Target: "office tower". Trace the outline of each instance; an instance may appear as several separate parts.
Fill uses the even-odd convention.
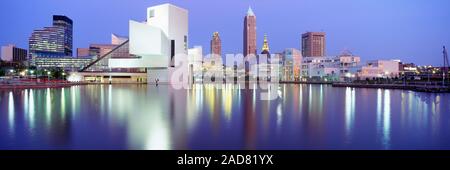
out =
[[[9,44],[11,45],[3,46],[2,45],[1,52],[1,58],[3,61],[12,62],[22,62],[27,60],[27,50],[21,48],[17,48],[15,45]]]
[[[73,38],[72,40],[73,28],[73,23],[71,19],[65,16],[55,15],[53,18],[53,26],[49,27],[45,27],[39,30],[34,30],[29,39],[29,50],[31,58],[38,57],[57,57],[72,56],[72,46]]]
[[[221,48],[221,40],[219,36],[219,33],[218,32],[214,32],[213,35],[213,37],[210,43],[211,47],[211,54],[213,54],[221,56],[222,53]]]
[[[326,54],[325,49],[326,51],[325,37],[325,33],[323,32],[309,32],[302,34],[302,55],[305,57],[318,57],[325,56]]]
[[[252,54],[256,56],[257,52],[256,41],[256,17],[254,13],[251,8],[250,6],[247,13],[247,14],[244,19],[244,26],[243,45],[244,45],[243,49],[244,57],[246,57],[250,54]],[[247,60],[244,64],[246,76],[246,80],[248,80],[247,76],[248,76],[250,69],[250,64]]]
[[[247,14],[244,19],[244,56],[251,54],[257,55],[256,35],[256,17],[254,13],[251,8],[250,6],[247,13]]]
[[[67,56],[72,56],[73,44],[73,21],[69,18],[66,16],[58,15],[54,15],[53,18],[53,26],[55,27],[59,27],[64,29],[64,54]]]

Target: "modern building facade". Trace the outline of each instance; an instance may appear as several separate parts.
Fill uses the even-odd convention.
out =
[[[302,35],[302,55],[305,57],[319,57],[326,56],[326,42],[325,33],[323,32],[308,32],[303,34]]]
[[[27,61],[27,50],[20,48],[16,47],[15,45],[9,44],[10,45],[2,46],[1,51],[1,58],[3,61],[12,62],[22,62]]]
[[[182,62],[188,62],[188,11],[182,8],[169,4],[156,5],[147,9],[147,18],[145,22],[129,21],[129,39],[124,42],[105,54],[99,57],[82,69],[78,73],[74,73],[71,80],[80,81],[85,80],[105,83],[120,82],[155,83],[168,84],[173,83],[170,78],[177,68],[177,67],[182,66]]]
[[[68,56],[72,56],[73,52],[72,53],[73,47],[73,21],[69,18],[67,16],[59,15],[54,15],[53,18],[53,26],[55,27],[59,27],[64,29],[64,54]]]
[[[222,55],[222,51],[221,40],[218,32],[214,32],[213,35],[212,39],[210,43],[211,48],[210,50],[211,54],[214,54],[220,56]]]
[[[400,61],[398,60],[371,60],[373,61],[368,61],[366,65],[360,67],[356,76],[357,77],[361,79],[370,78],[390,78],[399,77],[400,69]]]
[[[280,73],[280,79],[283,81],[296,81],[300,80],[301,74],[302,55],[300,50],[293,48],[287,48],[282,52],[281,57],[280,64],[281,62]]]
[[[90,57],[77,57],[77,58],[70,56],[66,56],[68,57],[56,57],[58,58],[52,57],[48,58],[44,57],[38,57],[34,59],[34,62],[37,69],[45,69],[60,68],[66,71],[77,71],[92,62],[94,60]]]
[[[59,57],[72,56],[73,30],[73,23],[71,19],[65,16],[55,15],[53,17],[53,26],[44,28],[39,30],[34,30],[29,39],[29,51],[31,58],[40,57]]]
[[[339,81],[343,80],[347,76],[352,75],[354,76],[356,69],[359,65],[360,61],[360,57],[351,55],[342,55],[338,56],[316,57],[302,57],[302,65],[301,70],[302,74],[301,80],[311,80],[332,81]]]

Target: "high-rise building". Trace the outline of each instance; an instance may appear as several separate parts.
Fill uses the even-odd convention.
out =
[[[247,14],[244,19],[243,47],[244,58],[251,54],[255,56],[257,55],[256,38],[256,16],[250,6],[247,13]],[[251,67],[249,62],[248,60],[244,62],[245,72],[247,76],[250,72]]]
[[[256,75],[258,81],[259,80],[268,80],[270,76],[271,70],[271,63],[270,59],[271,57],[270,50],[267,38],[267,35],[264,35],[264,39],[263,44],[261,51],[261,54],[256,56],[257,58],[257,64],[252,66],[251,71],[253,75]]]
[[[69,18],[66,16],[58,15],[54,15],[53,18],[53,26],[56,27],[60,27],[64,29],[64,54],[67,56],[72,56],[73,44],[73,21]]]
[[[250,6],[247,13],[247,14],[244,19],[244,36],[243,40],[244,48],[243,47],[244,52],[244,56],[251,54],[257,55],[256,34],[256,16]]]
[[[3,61],[14,62],[22,62],[27,60],[27,50],[19,48],[18,49],[15,45],[9,44],[11,45],[3,46],[2,45],[1,52],[1,58]]]
[[[73,23],[71,19],[65,16],[55,15],[53,17],[53,26],[49,27],[45,27],[39,30],[34,30],[29,39],[29,50],[31,58],[38,57],[57,57],[72,56],[73,30]]]
[[[218,32],[214,32],[213,35],[211,42],[210,41],[211,47],[211,54],[213,54],[221,56],[222,53],[221,48],[221,40],[219,36],[219,33]]]
[[[309,32],[302,34],[302,55],[305,57],[318,57],[325,56],[326,54],[325,50],[326,50],[325,46],[326,44],[325,37],[325,33],[323,32]]]

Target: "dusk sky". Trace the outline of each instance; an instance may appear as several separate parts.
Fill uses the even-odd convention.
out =
[[[147,7],[164,3],[170,3],[189,10],[189,46],[202,45],[205,53],[209,53],[209,42],[214,31],[218,31],[222,40],[223,53],[242,53],[243,19],[250,5],[257,16],[257,44],[259,53],[263,42],[263,35],[267,33],[272,53],[281,51],[285,48],[300,48],[301,34],[307,31],[323,31],[327,33],[327,55],[338,55],[344,50],[350,50],[353,54],[361,56],[363,61],[375,59],[400,59],[405,62],[412,62],[422,65],[434,64],[438,66],[442,65],[442,45],[450,46],[450,0],[444,0],[177,0],[171,1],[153,0],[24,0],[1,0],[0,5],[0,45],[15,44],[20,47],[28,49],[28,38],[33,30],[52,25],[52,14],[66,15],[74,21],[74,51],[80,47],[87,47],[91,43],[110,43],[111,33],[128,36],[128,20],[145,21]]]

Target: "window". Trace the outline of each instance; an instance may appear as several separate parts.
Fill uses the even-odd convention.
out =
[[[150,10],[149,13],[149,18],[151,18],[155,16],[155,11],[154,10]]]
[[[187,40],[187,36],[185,34],[184,39],[184,47],[187,52],[188,49]]]
[[[171,40],[171,52],[170,63],[171,61],[170,65],[171,67],[175,67],[175,66],[174,62],[175,63],[174,59],[175,53],[175,40]]]

